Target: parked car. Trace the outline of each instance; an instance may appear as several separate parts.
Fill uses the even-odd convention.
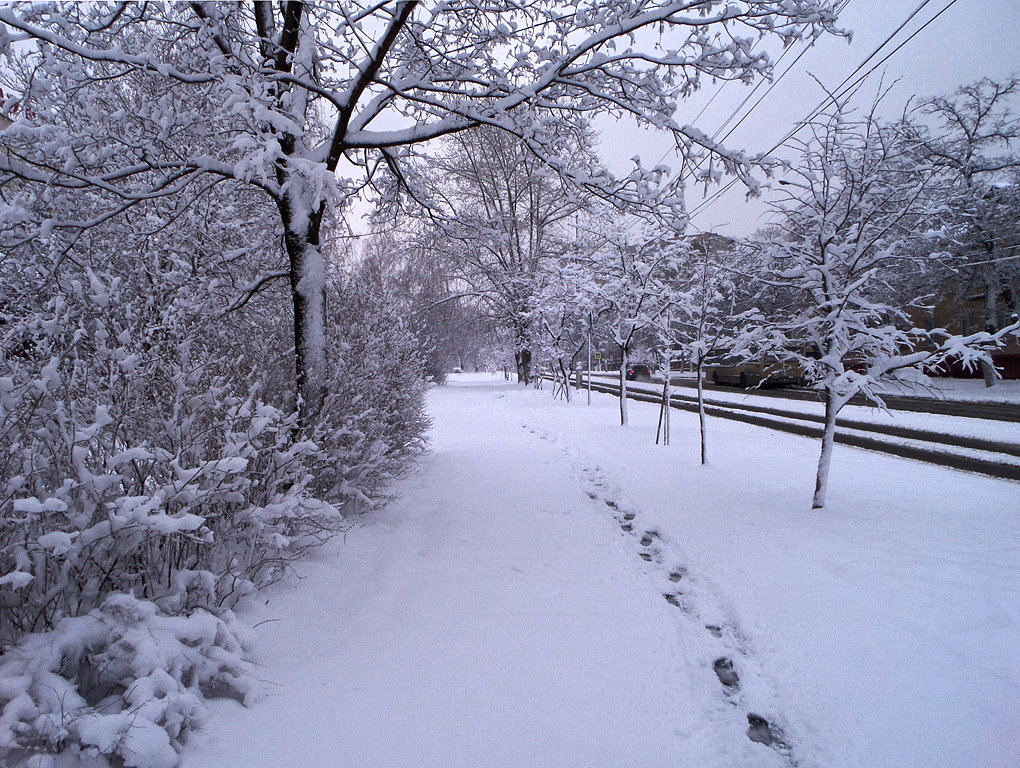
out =
[[[781,362],[774,359],[759,360],[729,361],[724,360],[709,367],[708,378],[716,384],[733,385],[743,388],[761,387],[805,386],[808,382],[803,367],[791,362]]]
[[[627,380],[638,381],[651,381],[651,370],[648,365],[641,363],[628,364],[625,375]]]

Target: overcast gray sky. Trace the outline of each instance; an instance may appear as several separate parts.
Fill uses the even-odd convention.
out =
[[[1020,72],[1020,0],[957,0],[941,16],[909,42],[869,78],[862,93],[873,95],[883,70],[887,84],[899,77],[884,106],[888,112],[898,112],[910,97],[947,94],[960,85],[986,76],[997,78]],[[853,32],[852,41],[825,38],[809,50],[726,142],[731,146],[758,153],[770,148],[821,100],[823,93],[809,75],[813,75],[828,87],[835,87],[918,7],[921,0],[851,0],[839,21]],[[654,165],[672,144],[665,136],[637,130],[632,125],[602,123],[598,126],[602,136],[602,148],[610,168],[619,173],[629,172],[632,155],[640,154],[645,165]],[[765,205],[759,201],[746,202],[744,188],[739,183],[693,218],[695,227],[735,235],[746,235],[764,223]],[[751,89],[739,83],[727,83],[694,125],[711,135]],[[905,29],[870,63],[869,67],[949,4],[952,0],[930,0]],[[708,82],[703,89],[681,107],[680,122],[692,120],[720,86]],[[693,210],[703,198],[702,189],[687,189],[688,210]],[[799,48],[787,55],[778,68],[780,72],[799,54]],[[670,151],[663,163],[676,166],[675,156]],[[747,104],[753,104],[764,90],[764,86]]]

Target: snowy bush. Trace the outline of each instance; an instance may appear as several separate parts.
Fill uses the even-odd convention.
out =
[[[251,691],[232,621],[196,607],[217,610],[280,575],[287,560],[337,526],[339,512],[307,493],[311,472],[304,462],[321,453],[311,442],[293,440],[294,417],[253,397],[232,395],[224,377],[210,377],[193,358],[186,328],[179,335],[164,325],[160,339],[126,281],[106,283],[96,275],[87,291],[54,292],[38,306],[22,300],[6,317],[0,392],[0,707],[0,755],[17,763],[32,755],[81,751],[113,756],[126,765],[173,765],[175,745],[200,714],[202,694],[245,696]]]
[[[104,222],[102,194],[55,188],[21,196],[0,215],[0,588],[0,764],[82,751],[110,756],[115,765],[171,765],[174,748],[198,716],[202,695],[248,697],[241,647],[227,609],[245,595],[278,579],[296,557],[341,529],[341,509],[355,500],[374,502],[384,481],[421,447],[425,424],[418,361],[394,312],[378,312],[352,289],[330,305],[352,319],[342,338],[332,334],[325,341],[336,364],[328,399],[312,428],[300,423],[294,378],[292,318],[280,310],[281,286],[249,290],[280,256],[279,241],[265,218],[268,203],[241,189],[207,189],[199,203],[155,199],[136,203],[127,216]],[[47,227],[46,222],[80,218],[99,221],[87,231]],[[218,659],[233,672],[226,678],[211,664]],[[45,150],[25,137],[25,151]],[[349,347],[360,362],[343,363]],[[73,120],[74,109],[53,118]]]
[[[0,387],[0,626],[2,630],[0,755],[87,749],[118,757],[127,765],[172,765],[173,746],[198,715],[201,694],[248,696],[233,628],[212,614],[276,579],[299,553],[339,530],[340,506],[354,498],[369,502],[383,480],[422,444],[421,388],[402,386],[410,356],[356,323],[349,335],[363,365],[340,367],[336,393],[313,441],[300,436],[294,414],[260,401],[253,392],[239,397],[224,378],[209,377],[190,358],[182,341],[179,358],[171,361],[133,344],[126,329],[112,328],[114,314],[87,318],[58,299],[51,302],[49,320],[38,323],[28,358],[7,357]],[[86,355],[73,353],[75,336],[93,341]]]
[[[183,731],[193,722],[201,695],[246,695],[248,683],[199,669],[140,674],[128,663],[111,664],[112,654],[139,645],[123,633],[150,633],[157,647],[189,646],[188,628],[221,627],[200,647],[241,649],[221,613],[243,596],[279,578],[295,557],[340,529],[340,508],[354,500],[372,502],[384,481],[422,447],[424,390],[416,345],[393,311],[355,285],[333,298],[345,321],[344,340],[331,339],[344,358],[329,383],[332,391],[313,433],[300,429],[292,395],[269,368],[260,374],[256,355],[268,356],[280,341],[254,304],[217,322],[201,280],[169,267],[157,280],[176,289],[146,294],[148,274],[116,273],[116,253],[103,270],[66,266],[60,282],[39,282],[21,294],[17,280],[3,282],[0,369],[0,669],[3,716],[0,756],[88,749],[115,756],[128,765],[165,765]],[[15,250],[7,265],[27,264],[30,255]],[[151,758],[130,757],[144,747],[156,749]],[[105,670],[102,683],[95,682],[92,668]],[[140,717],[155,724],[135,731]],[[231,668],[243,673],[239,655]]]
[[[399,303],[379,285],[373,285],[361,274],[335,287],[334,304],[338,306],[336,327],[343,353],[330,381],[327,405],[330,414],[345,415],[345,420],[336,425],[333,420],[315,435],[317,441],[334,452],[343,452],[330,467],[322,467],[319,478],[334,476],[338,468],[343,485],[340,489],[350,496],[352,480],[357,477],[362,491],[369,492],[401,469],[409,458],[425,448],[424,435],[429,423],[424,411],[426,385],[422,345],[401,319]],[[358,457],[356,466],[351,464],[351,457]],[[354,495],[367,502],[360,491]]]
[[[202,610],[186,616],[166,616],[152,603],[124,594],[113,594],[88,615],[61,619],[50,632],[27,635],[0,658],[0,755],[16,761],[69,750],[71,754],[114,759],[115,764],[145,768],[169,768],[177,764],[177,748],[203,715],[202,695],[229,696],[248,703],[258,694],[242,655],[247,644],[230,612],[219,617]]]
[[[248,696],[239,644],[224,608],[280,577],[291,560],[340,529],[340,507],[354,499],[371,502],[383,481],[421,447],[423,386],[404,378],[417,362],[400,329],[388,333],[382,319],[358,308],[346,342],[358,364],[339,366],[327,412],[310,440],[297,427],[297,413],[261,400],[257,382],[240,394],[238,383],[196,361],[188,332],[168,346],[155,343],[147,320],[131,322],[133,299],[113,291],[101,297],[118,311],[92,312],[95,298],[54,296],[43,309],[20,322],[10,322],[0,388],[0,638],[4,652],[0,659],[0,757],[83,749],[114,756],[127,765],[172,765],[173,748],[199,715],[201,695]]]
[[[314,443],[293,439],[294,417],[251,396],[237,396],[223,377],[207,377],[182,340],[170,351],[153,342],[145,321],[131,322],[132,298],[112,292],[102,298],[116,300],[119,311],[89,313],[95,300],[68,302],[60,294],[19,330],[31,333],[32,355],[7,358],[0,384],[0,418],[5,428],[0,438],[0,579],[0,612],[5,642],[17,634],[48,629],[65,615],[78,615],[95,608],[107,593],[132,591],[171,610],[228,604],[254,586],[273,580],[291,550],[335,526],[338,512],[305,492],[311,475],[305,462],[319,454]]]

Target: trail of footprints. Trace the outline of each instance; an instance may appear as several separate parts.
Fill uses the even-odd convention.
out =
[[[638,539],[638,555],[645,561],[664,568],[664,546],[656,530],[635,530],[636,516],[634,512],[624,510],[612,499],[604,498],[603,502],[612,512],[622,531]],[[797,766],[781,728],[753,711],[747,711],[748,728],[746,734],[750,740],[772,748],[782,755],[791,768]],[[732,705],[747,709],[747,705],[740,692],[740,678],[733,660],[729,655],[722,655],[715,659],[712,665],[724,693]],[[688,575],[686,568],[677,564],[669,569],[668,580],[674,586],[662,594],[665,600],[686,615],[696,619],[697,613],[685,594],[683,584]],[[741,639],[734,628],[712,624],[704,624],[705,631],[720,640],[742,658],[746,658]],[[598,488],[604,488],[604,483],[595,471],[585,468],[584,473],[589,481]],[[598,492],[589,490],[588,495],[593,501],[600,498]]]
[[[611,511],[624,533],[638,538],[639,548],[638,553],[642,560],[658,567],[664,567],[663,545],[657,530],[635,531],[636,513],[624,509],[613,499],[600,497],[600,493],[605,491],[606,485],[599,470],[582,464],[580,468],[591,488],[586,493],[593,502],[601,499]],[[770,747],[780,754],[791,768],[797,768],[797,763],[792,754],[792,749],[780,727],[753,711],[748,711],[746,716],[748,724],[746,735],[752,741]],[[726,654],[715,659],[712,666],[724,692],[731,704],[748,709],[740,691],[740,678],[733,660]],[[698,614],[688,600],[681,585],[689,573],[681,564],[669,568],[668,579],[675,586],[662,594],[665,600],[686,615],[696,619]],[[743,659],[747,658],[743,649],[745,644],[735,628],[716,624],[704,624],[705,631],[728,647]],[[555,438],[545,431],[525,426],[540,439],[555,442]],[[572,454],[568,448],[565,453]]]

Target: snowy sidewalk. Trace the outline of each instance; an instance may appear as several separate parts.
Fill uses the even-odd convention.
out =
[[[401,495],[388,507],[357,521],[347,536],[298,566],[300,576],[270,589],[244,618],[258,625],[258,657],[271,690],[267,700],[247,710],[232,702],[215,702],[206,729],[183,754],[184,768],[348,767],[367,768],[666,768],[1015,768],[1020,760],[1020,485],[837,445],[826,511],[809,509],[818,441],[724,420],[709,419],[710,466],[698,465],[694,414],[674,413],[672,446],[654,446],[657,406],[634,402],[629,429],[619,428],[615,398],[595,394],[592,407],[503,383],[500,377],[462,375],[431,394],[433,452],[393,488]],[[724,686],[713,662],[724,657],[732,663],[737,685]],[[754,715],[765,717],[772,730],[756,729]]]
[[[402,496],[386,509],[359,522],[339,546],[331,546],[298,569],[306,578],[275,588],[258,614],[259,659],[275,692],[249,711],[229,702],[218,702],[208,725],[210,740],[184,753],[187,768],[298,766],[511,768],[515,766],[696,766],[783,765],[776,752],[746,739],[747,717],[730,704],[712,670],[712,652],[683,637],[676,609],[664,600],[602,501],[588,497],[582,477],[568,468],[561,452],[521,426],[520,414],[500,408],[499,386],[473,391],[449,386],[432,393],[433,449],[413,475],[396,486]]]

